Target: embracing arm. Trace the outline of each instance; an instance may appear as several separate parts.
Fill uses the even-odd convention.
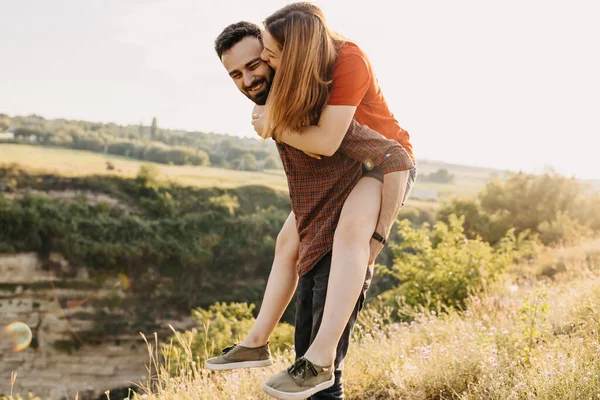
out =
[[[384,177],[384,181],[382,189],[382,199],[379,217],[376,225],[375,232],[382,236],[386,241],[389,236],[393,225],[398,216],[399,212],[402,207],[410,172],[406,170],[388,173]],[[373,263],[382,250],[385,245],[378,240],[372,237],[369,245],[370,249],[369,265]]]
[[[384,176],[384,181],[382,191],[381,211],[380,212],[379,219],[376,226],[376,232],[388,239],[392,226],[396,219],[402,206],[403,200],[404,199],[410,171],[404,169],[404,171],[400,171],[389,173]]]
[[[331,89],[327,105],[323,108],[317,125],[306,127],[296,132],[282,132],[279,139],[285,143],[306,152],[330,156],[339,149],[357,108],[361,103],[372,84],[373,76],[370,65],[366,56],[359,47],[349,41],[343,45],[338,55],[332,77]]]
[[[303,151],[328,156],[332,156],[339,148],[353,118],[357,106],[328,105],[324,107],[317,125],[308,126],[297,132],[288,131],[281,134],[280,140],[289,145]]]

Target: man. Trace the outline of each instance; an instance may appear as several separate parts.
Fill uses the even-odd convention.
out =
[[[263,304],[253,330],[266,332],[253,341],[246,340],[240,345],[227,349],[222,356],[207,361],[207,367],[214,370],[270,365],[270,357],[266,343],[269,335],[289,302],[298,282],[295,344],[297,360],[284,376],[277,376],[268,381],[265,387],[265,392],[282,399],[303,399],[312,395],[314,399],[343,399],[341,366],[348,349],[350,335],[364,300],[372,275],[372,266],[368,270],[363,289],[337,348],[334,373],[314,366],[302,358],[319,328],[324,306],[334,234],[344,201],[360,179],[366,175],[383,182],[383,189],[380,221],[388,233],[406,196],[399,183],[405,181],[411,185],[415,177],[412,160],[400,145],[353,121],[338,151],[333,155],[319,160],[283,143],[277,143],[288,181],[292,210],[278,238],[273,267],[266,289]],[[216,52],[240,91],[258,105],[265,105],[274,72],[259,58],[262,48],[260,28],[251,23],[242,22],[228,26],[215,41]],[[379,253],[385,240],[372,240],[372,260]],[[283,242],[279,239],[293,237],[302,244],[302,252],[298,261],[298,245],[292,241]],[[297,260],[301,277],[293,276]],[[318,392],[319,388],[329,385],[328,380],[335,383],[326,390]],[[365,162],[370,166],[363,171]],[[409,170],[413,171],[410,181]]]

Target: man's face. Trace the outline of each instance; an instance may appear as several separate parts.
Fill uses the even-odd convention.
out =
[[[240,41],[230,49],[222,54],[221,61],[240,91],[258,105],[265,105],[273,78],[274,72],[267,63],[262,60],[260,56],[263,48],[259,40],[252,36],[248,36]]]

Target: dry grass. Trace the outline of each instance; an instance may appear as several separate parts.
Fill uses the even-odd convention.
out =
[[[554,281],[531,281],[517,286],[513,275],[490,290],[487,296],[470,298],[468,312],[440,315],[419,313],[411,324],[383,324],[385,311],[372,307],[362,315],[361,340],[352,346],[345,369],[347,399],[592,399],[600,398],[600,341],[598,332],[600,321],[600,251],[596,244],[586,248],[562,250],[566,271],[554,277]],[[146,400],[174,399],[268,399],[262,392],[262,385],[269,377],[289,364],[294,354],[287,353],[275,355],[276,364],[270,368],[216,373],[208,371],[197,364],[188,365],[175,376],[168,375],[166,364],[155,361],[160,359],[155,346],[149,342],[153,380],[145,383],[146,392],[140,396]]]
[[[596,242],[575,248],[553,250],[545,256],[564,262],[565,270],[550,280],[532,280],[515,269],[504,281],[489,289],[487,295],[469,298],[467,312],[440,315],[415,311],[415,320],[410,323],[385,323],[390,312],[372,305],[362,313],[356,337],[361,338],[352,345],[345,369],[346,394],[348,399],[405,399],[410,400],[475,399],[510,400],[525,399],[600,399],[600,243]],[[271,376],[289,364],[294,356],[291,352],[276,354],[274,366],[268,368],[214,373],[193,362],[184,366],[175,376],[169,373],[168,349],[159,355],[156,336],[147,342],[149,360],[148,375],[151,379],[141,385],[142,392],[134,397],[139,400],[269,399],[262,391],[262,384]],[[177,340],[183,344],[183,351],[190,354],[189,339],[177,334]],[[183,358],[175,352],[174,359]]]

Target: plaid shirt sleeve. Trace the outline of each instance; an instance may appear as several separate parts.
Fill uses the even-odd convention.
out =
[[[414,166],[412,159],[401,145],[397,141],[386,138],[377,132],[365,126],[361,125],[353,119],[345,136],[340,146],[339,150],[349,157],[362,163],[369,163],[373,166],[379,168],[384,174],[412,169]]]

